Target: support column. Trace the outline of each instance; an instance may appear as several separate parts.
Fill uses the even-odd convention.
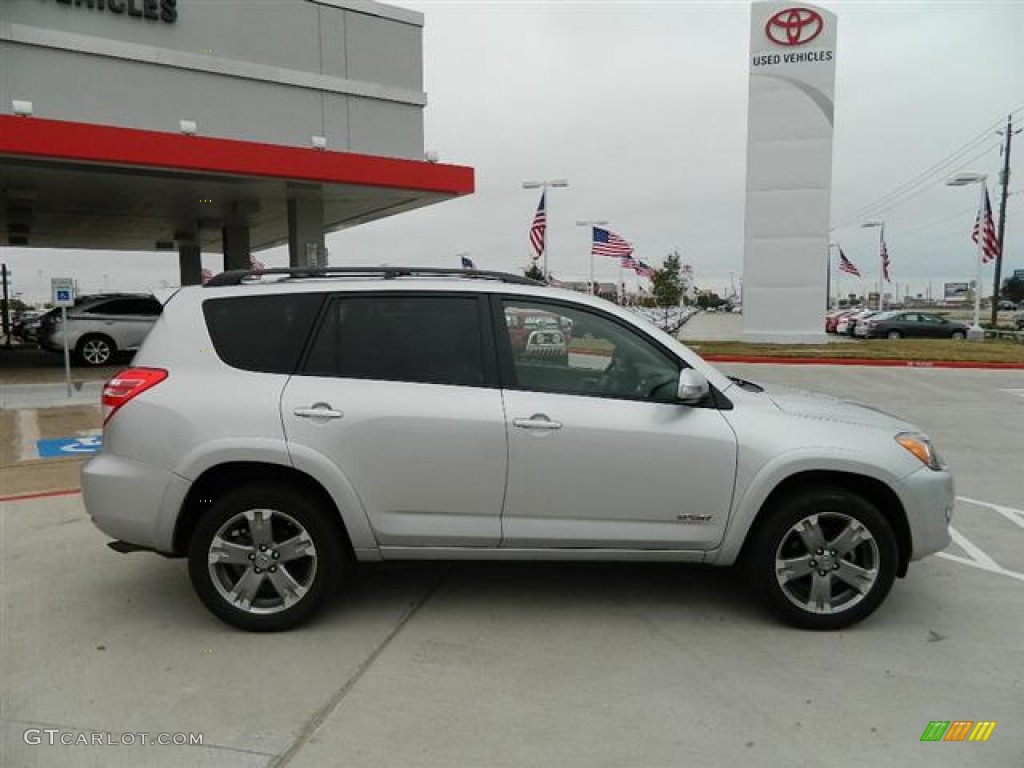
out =
[[[201,250],[199,245],[193,242],[179,242],[178,246],[180,281],[181,286],[192,285],[199,285],[202,281],[202,273]]]
[[[224,266],[224,270],[243,269],[249,269],[251,254],[249,223],[243,214],[233,214],[226,219],[222,228],[222,237]]]
[[[289,199],[288,204],[289,258],[289,267],[326,266],[322,198],[309,198]]]

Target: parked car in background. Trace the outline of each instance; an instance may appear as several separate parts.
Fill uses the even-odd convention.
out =
[[[854,336],[856,324],[859,320],[867,318],[879,312],[877,310],[861,309],[844,316],[839,319],[836,327],[836,333],[840,335]]]
[[[952,477],[927,436],[905,421],[876,410],[808,393],[772,390],[719,372],[676,339],[607,301],[499,273],[389,268],[332,271],[303,269],[227,273],[175,292],[129,369],[106,382],[102,450],[82,468],[83,502],[96,525],[114,539],[117,552],[145,549],[189,558],[189,574],[199,598],[219,619],[249,630],[282,630],[299,624],[320,609],[361,560],[645,560],[744,565],[754,589],[777,615],[795,626],[819,630],[844,628],[873,613],[911,562],[948,546],[954,501]],[[530,333],[562,334],[570,322],[576,337],[601,354],[571,354],[559,363],[514,353],[515,318],[540,318]],[[159,613],[163,590],[153,584],[143,610]]]
[[[968,328],[966,324],[949,320],[941,316],[929,313],[916,311],[895,311],[880,313],[858,321],[855,335],[865,338],[941,338],[966,339]]]
[[[117,353],[137,350],[161,314],[162,304],[151,294],[102,294],[81,297],[76,300],[75,305],[67,310],[67,322],[63,322],[61,309],[50,310],[41,319],[38,336],[38,344],[49,351],[63,352],[65,338],[77,361],[87,366],[100,366],[109,364]]]
[[[11,330],[13,336],[23,342],[30,343],[36,341],[39,327],[42,319],[43,313],[38,311],[26,310],[17,315],[13,320]]]
[[[850,315],[859,310],[853,309],[845,309],[841,310],[838,310],[828,313],[825,320],[825,332],[833,334],[837,333],[837,326],[841,319]]]
[[[1024,312],[1017,314],[1014,321],[1016,330],[1024,330]]]
[[[1008,311],[1012,311],[1017,310],[1018,306],[1015,302],[1007,300],[1000,300],[997,305],[997,310]]]

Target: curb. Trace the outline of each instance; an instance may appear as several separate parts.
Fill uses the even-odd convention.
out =
[[[38,492],[33,492],[8,496],[0,496],[0,503],[14,502],[44,498],[72,495],[76,495],[81,493],[81,489],[69,489],[65,490]]]
[[[841,365],[852,366],[970,369],[1024,370],[1024,363],[1000,362],[939,361],[917,360],[842,358],[763,357],[758,356],[707,354],[700,357],[709,362],[719,362],[765,364],[818,365]]]

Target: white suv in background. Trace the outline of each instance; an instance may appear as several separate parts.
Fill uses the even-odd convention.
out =
[[[117,353],[134,351],[138,349],[161,313],[162,304],[151,294],[102,294],[92,296],[83,296],[76,300],[75,305],[67,310],[67,321],[63,320],[60,308],[50,310],[41,318],[37,340],[42,348],[55,352],[63,351],[66,336],[68,347],[80,363],[89,366],[109,365]]]
[[[84,501],[94,521],[120,551],[145,549],[189,558],[189,573],[200,599],[217,617],[248,630],[278,630],[294,626],[316,613],[357,562],[412,559],[634,560],[744,564],[754,588],[779,617],[799,627],[834,630],[865,618],[880,604],[909,563],[948,545],[954,482],[926,436],[910,424],[868,408],[817,395],[769,393],[755,384],[723,375],[672,337],[605,300],[540,285],[513,275],[459,270],[380,268],[230,272],[174,293],[131,367],[104,386],[104,449],[83,468]],[[572,332],[566,355],[535,355],[511,340],[508,316],[551,315]]]

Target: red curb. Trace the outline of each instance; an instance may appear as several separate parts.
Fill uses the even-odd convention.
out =
[[[889,360],[846,358],[761,357],[755,356],[707,354],[700,357],[710,362],[724,362],[766,364],[820,365],[839,365],[881,367],[908,367],[970,369],[993,369],[1024,370],[1024,363],[1000,362],[938,361],[914,360]]]
[[[20,501],[59,496],[74,495],[82,493],[80,489],[69,489],[66,490],[43,492],[6,496],[0,497],[0,503],[5,502]]]

